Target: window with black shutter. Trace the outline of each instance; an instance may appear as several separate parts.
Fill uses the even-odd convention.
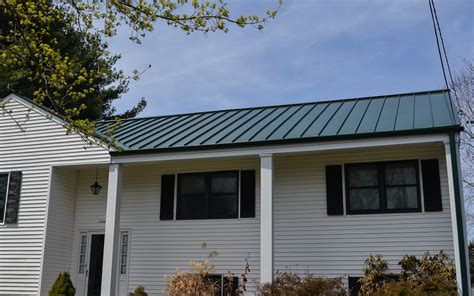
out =
[[[218,219],[243,218],[250,218],[255,217],[255,170],[246,170],[244,171],[229,171],[188,173],[178,174],[176,178],[177,182],[176,186],[174,185],[175,175],[163,175],[161,187],[161,203],[160,220],[173,220],[174,216],[177,220],[204,219]],[[176,188],[176,208],[175,205],[175,186]]]
[[[418,161],[414,160],[407,161],[398,161],[349,164],[345,165],[346,192],[347,214],[353,214],[387,213],[416,212],[421,211],[418,165]]]

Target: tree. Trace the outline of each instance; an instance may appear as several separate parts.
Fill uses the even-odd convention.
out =
[[[277,11],[281,4],[280,0],[276,10],[267,10],[263,17],[252,15],[232,17],[225,1],[219,0],[200,1],[196,0],[93,0],[0,0],[0,73],[10,73],[8,79],[15,86],[31,82],[35,86],[28,90],[35,102],[49,107],[66,120],[69,130],[78,129],[88,135],[93,134],[95,128],[94,123],[101,111],[104,116],[113,115],[114,111],[110,104],[121,92],[126,90],[128,81],[122,72],[112,69],[118,57],[110,54],[101,39],[115,36],[118,28],[123,25],[129,26],[131,30],[130,39],[137,43],[161,21],[170,26],[178,28],[187,34],[198,31],[206,33],[217,31],[228,32],[230,23],[240,27],[253,26],[261,30],[263,23],[276,16]],[[65,42],[61,37],[79,38],[82,45],[72,50],[64,50],[74,42],[70,41]],[[145,106],[143,102],[136,108],[126,112],[125,116],[133,116]],[[91,103],[93,97],[101,97],[100,101],[103,105]],[[85,57],[91,59],[92,65],[81,60]],[[136,78],[141,74],[134,70],[132,77]],[[97,51],[91,54],[88,50]]]
[[[95,70],[96,75],[91,75],[88,81],[82,84],[74,84],[75,77],[73,75],[65,77],[65,85],[73,85],[71,90],[80,91],[87,89],[94,89],[82,100],[62,100],[54,104],[49,100],[44,100],[43,105],[51,109],[59,108],[58,114],[63,109],[81,108],[83,103],[88,107],[72,119],[86,118],[92,120],[97,120],[116,116],[121,118],[134,117],[146,106],[146,101],[142,99],[138,105],[122,114],[115,114],[115,110],[112,106],[112,102],[120,97],[120,95],[128,90],[129,77],[125,77],[123,72],[115,69],[115,65],[120,56],[110,54],[107,50],[107,43],[101,41],[101,35],[80,31],[67,24],[64,19],[56,18],[50,24],[50,30],[44,41],[49,43],[51,47],[62,55],[74,60],[75,68],[80,69],[86,69]],[[44,81],[41,76],[36,74],[44,71],[44,64],[40,60],[42,56],[35,57],[14,64],[8,68],[5,64],[0,72],[0,97],[4,97],[12,91],[30,98],[34,97],[35,91],[43,89]],[[10,10],[0,10],[0,26],[4,32],[10,32],[15,25],[15,15]],[[49,92],[57,89],[52,85],[44,89]],[[48,37],[55,38],[55,42],[50,41]]]
[[[464,60],[464,67],[456,77],[451,87],[458,107],[459,113],[464,130],[461,134],[460,139],[460,156],[462,163],[462,167],[466,212],[468,229],[472,230],[474,225],[474,66],[472,62],[468,60]]]

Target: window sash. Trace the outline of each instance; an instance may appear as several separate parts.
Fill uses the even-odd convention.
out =
[[[239,212],[239,194],[240,190],[239,181],[239,171],[219,171],[217,172],[187,173],[178,174],[177,185],[176,220],[211,219],[233,219],[238,218]],[[204,193],[181,193],[182,189],[181,186],[185,177],[193,175],[192,176],[200,175],[204,177],[205,183],[205,188]],[[234,197],[235,201],[235,212],[219,214],[220,213],[212,213],[213,205],[212,203],[219,200],[219,197]],[[235,181],[235,192],[212,192],[211,183],[214,178],[225,178],[232,177]],[[192,198],[202,199],[202,208],[198,208],[203,212],[198,215],[190,215],[184,210],[183,206],[186,202],[187,199],[194,199]]]
[[[401,161],[392,161],[382,162],[364,163],[346,164],[344,165],[345,169],[346,203],[346,210],[347,214],[368,214],[391,213],[421,212],[421,201],[420,184],[418,160],[403,160]],[[350,197],[352,189],[378,189],[379,193],[379,209],[369,209],[357,210],[351,209],[351,201]],[[416,197],[417,207],[412,207],[396,208],[390,209],[388,206],[388,189],[393,188],[408,188],[411,187],[416,187]],[[391,164],[407,164],[407,167],[415,169],[415,176],[416,184],[411,183],[394,185],[386,184],[386,167]],[[378,186],[358,186],[355,184],[351,184],[349,178],[350,170],[365,166],[377,166]]]

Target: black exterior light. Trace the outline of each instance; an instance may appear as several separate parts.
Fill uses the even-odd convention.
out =
[[[96,180],[90,187],[93,195],[97,195],[99,194],[102,187],[101,184],[100,186],[97,180],[98,178],[98,166],[97,164],[96,171]]]

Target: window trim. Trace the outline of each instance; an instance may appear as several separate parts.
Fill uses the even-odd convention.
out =
[[[347,215],[372,214],[401,213],[411,213],[422,212],[421,202],[422,200],[421,192],[419,160],[417,159],[411,159],[407,160],[383,161],[372,162],[352,163],[344,164],[344,184],[345,188],[344,192],[345,196],[345,209]],[[417,208],[387,209],[387,187],[416,186],[414,185],[385,185],[385,169],[387,164],[392,164],[395,163],[412,163],[415,167],[417,202]],[[376,210],[350,210],[350,192],[351,188],[349,185],[349,169],[356,166],[360,166],[363,165],[374,165],[377,167],[378,187],[380,202],[380,209]]]
[[[0,226],[2,226],[6,225],[5,221],[6,219],[6,215],[7,211],[9,190],[10,180],[11,172],[9,171],[7,172],[0,172],[0,175],[6,174],[7,176],[7,183],[5,195],[5,200],[3,216],[1,221],[0,222]]]
[[[175,203],[174,220],[178,221],[183,220],[183,221],[190,220],[221,220],[240,219],[240,208],[241,198],[240,194],[241,190],[240,185],[240,169],[235,170],[209,171],[188,172],[176,173],[175,192]],[[182,218],[178,216],[180,199],[180,177],[184,175],[205,175],[205,193],[206,213],[209,209],[210,191],[210,183],[207,179],[214,174],[227,174],[231,173],[235,175],[237,183],[237,193],[236,191],[237,199],[236,203],[237,209],[237,214],[235,217],[225,218],[212,218],[207,214],[205,218]]]

